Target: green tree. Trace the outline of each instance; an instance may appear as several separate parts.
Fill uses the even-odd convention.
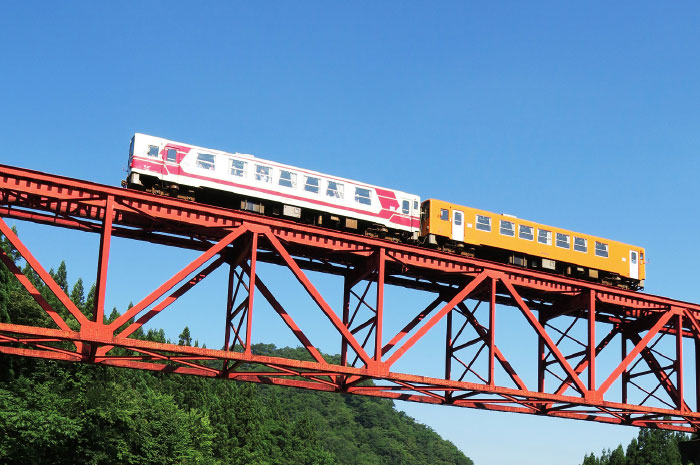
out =
[[[67,267],[66,266],[65,261],[61,261],[57,271],[55,272],[51,271],[50,273],[52,277],[56,283],[67,294],[68,290]]]
[[[86,416],[95,436],[88,447],[83,450],[81,455],[91,458],[85,462],[103,463],[108,459],[127,464],[167,464],[214,463],[212,451],[214,434],[207,415],[197,410],[186,411],[178,407],[171,396],[147,388],[142,393],[121,384],[110,383],[107,390],[102,385],[86,394],[94,407],[87,410]]]
[[[94,283],[91,286],[85,299],[85,302],[82,308],[84,314],[90,318],[91,318],[95,307],[96,295],[96,287]]]
[[[681,465],[680,453],[678,449],[678,442],[684,435],[665,430],[642,428],[639,433],[637,439],[632,441],[627,449],[627,465]]]
[[[83,282],[82,278],[78,278],[74,285],[72,290],[70,296],[71,301],[79,308],[83,309],[85,302],[84,289]]]
[[[586,455],[584,458],[582,465],[601,465],[601,461],[592,453],[590,455]]]
[[[623,450],[622,445],[618,445],[618,447],[611,452],[609,456],[608,465],[627,465],[627,459]]]
[[[80,436],[82,425],[81,420],[70,414],[70,400],[51,389],[50,384],[36,384],[25,378],[22,378],[10,385],[11,390],[0,389],[0,429],[3,433],[3,439],[0,443],[0,463],[65,464],[71,463],[72,447]]]
[[[681,465],[681,460],[678,443],[688,438],[685,434],[658,429],[641,428],[639,432],[637,438],[633,438],[628,445],[625,452],[621,444],[614,450],[604,450],[599,459],[593,454],[585,455],[583,465]]]
[[[185,346],[191,346],[192,344],[192,340],[188,326],[185,326],[182,332],[178,337],[179,338],[178,345]]]

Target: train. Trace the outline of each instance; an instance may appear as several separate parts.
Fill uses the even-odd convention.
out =
[[[501,214],[431,198],[422,201],[419,195],[292,166],[242,153],[230,153],[138,133],[131,138],[126,179],[122,183],[124,187],[301,222],[440,250],[448,252],[571,277],[632,290],[643,290],[645,277],[645,250],[637,246],[521,219],[511,215]]]

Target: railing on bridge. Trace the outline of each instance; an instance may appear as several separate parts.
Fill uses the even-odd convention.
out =
[[[113,187],[0,165],[0,230],[79,324],[71,327],[39,293],[5,252],[1,259],[54,322],[55,328],[0,324],[0,353],[275,384],[318,390],[391,398],[411,401],[688,431],[699,429],[700,306],[669,299],[406,245]],[[2,218],[10,218],[100,234],[94,317],[88,318],[75,306]],[[111,238],[115,236],[201,251],[200,255],[110,324],[103,320]],[[226,308],[221,311],[226,351],[166,344],[133,338],[133,333],[157,315],[167,316],[167,307],[221,266],[229,270]],[[327,319],[336,333],[341,363],[330,363],[275,296],[284,283],[264,283],[255,271],[261,261],[288,268],[315,303],[318,317]],[[309,361],[257,355],[250,350],[253,327],[266,324],[253,316],[254,303],[263,298],[308,351]],[[524,317],[536,346],[521,348],[537,356],[534,374],[518,372],[497,343],[496,314],[506,307]],[[397,361],[412,351],[425,350],[416,346],[428,333],[445,328],[444,344],[431,354],[431,365],[444,367],[443,378],[391,371]],[[435,298],[426,308],[401,308],[406,325],[398,332],[388,333],[385,323],[386,287],[412,288]],[[309,279],[308,270],[342,276],[343,307],[334,309]],[[684,337],[695,342],[695,364],[684,366]],[[602,351],[620,353],[614,367],[596,365]],[[694,409],[685,402],[684,383],[689,378],[694,386]],[[526,385],[527,378],[536,378],[536,385]]]

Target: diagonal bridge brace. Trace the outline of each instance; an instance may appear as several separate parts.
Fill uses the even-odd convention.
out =
[[[153,303],[176,285],[209,260],[215,255],[219,253],[241,235],[249,229],[245,226],[241,226],[228,234],[222,239],[181,270],[138,303],[121,315],[107,327],[113,332],[127,322]]]
[[[131,308],[121,315],[113,322],[105,326],[110,335],[118,329],[160,298],[167,292],[216,255],[220,253],[247,230],[246,226],[241,226],[228,234],[168,280]],[[186,283],[158,305],[119,333],[119,337],[127,337],[169,305],[224,262],[224,259],[220,257],[211,264],[196,277]],[[114,346],[103,346],[98,349],[96,356],[103,356]]]
[[[597,391],[598,395],[602,397],[612,384],[628,367],[633,360],[646,348],[648,344],[666,324],[670,320],[672,316],[680,311],[679,309],[673,309],[660,315],[657,321],[642,339],[634,347],[617,367],[600,386]]]
[[[501,276],[501,281],[506,287],[517,304],[518,307],[534,330],[539,335],[567,374],[574,383],[578,389],[584,396],[589,392],[583,382],[573,369],[544,328],[537,319],[509,280],[505,276]]]
[[[494,343],[493,348],[493,354],[495,358],[506,372],[514,383],[523,391],[528,391],[527,387],[499,348]],[[473,315],[462,301],[457,306],[462,310],[462,314],[474,329],[481,340],[488,345],[490,338],[490,332],[494,330],[494,328],[487,329],[481,325],[474,315]]]
[[[36,259],[2,218],[0,218],[0,231],[10,242],[15,249],[19,252],[22,257],[37,274],[39,277],[78,322],[82,327],[90,324],[90,322],[77,306],[72,302],[68,296]],[[58,323],[53,316],[52,319]],[[54,315],[59,318],[58,315]]]
[[[397,349],[389,358],[386,362],[387,369],[400,358],[448,313],[453,310],[456,305],[464,300],[489,276],[489,272],[482,272],[473,279],[467,284],[437,313],[427,322],[419,328],[417,332]]]
[[[269,289],[258,276],[255,282],[256,287],[271,306],[306,349],[313,358],[320,364],[328,364],[321,354],[295,322],[291,316],[287,313],[282,305],[277,300]],[[250,266],[243,262],[240,266],[246,274],[250,276],[251,272]]]
[[[276,236],[273,235],[269,228],[260,228],[262,232],[271,244],[273,249],[278,253],[284,262],[307,292],[334,326],[341,334],[356,353],[363,361],[367,366],[372,365],[372,359],[362,347],[354,336],[348,329],[313,285]]]

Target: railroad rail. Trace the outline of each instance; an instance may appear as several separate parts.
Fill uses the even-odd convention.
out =
[[[384,240],[254,214],[144,193],[0,164],[0,230],[72,317],[62,317],[60,309],[52,308],[6,252],[0,252],[0,258],[51,319],[53,327],[34,327],[0,323],[0,353],[195,375],[429,403],[687,431],[700,430],[700,305]],[[89,316],[82,313],[2,218],[20,220],[100,234],[94,311]],[[200,251],[199,255],[110,324],[103,317],[112,236]],[[227,305],[222,311],[224,347],[218,350],[159,343],[133,337],[136,331],[155,317],[164,318],[170,305],[220,267],[228,268]],[[259,261],[286,267],[315,303],[318,318],[328,319],[337,335],[340,363],[334,363],[309,341],[308,328],[301,328],[276,296],[276,290],[290,283],[264,283],[256,271]],[[256,299],[264,298],[309,354],[305,361],[260,355],[252,351],[252,331],[265,323],[253,318]],[[532,349],[536,384],[526,385],[527,373],[519,372],[501,348],[495,314],[508,310],[513,318],[521,314],[537,344]],[[394,334],[386,332],[385,289],[389,286],[414,289],[434,299],[427,307],[401,309],[405,326]],[[445,366],[442,378],[391,370],[409,351],[425,350],[418,342],[444,326],[444,344],[429,351],[433,366]],[[343,307],[334,309],[311,281],[308,270],[343,277]],[[619,359],[613,367],[597,365],[603,351],[609,353],[619,346]],[[683,351],[685,340],[695,341],[695,363],[687,367]],[[683,389],[687,383],[695,388],[691,397]]]

